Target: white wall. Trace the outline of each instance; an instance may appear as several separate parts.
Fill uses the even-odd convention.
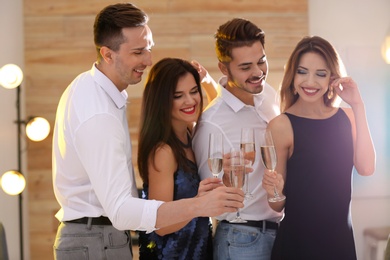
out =
[[[350,75],[357,81],[366,104],[368,118],[377,152],[377,170],[374,176],[365,178],[355,175],[353,185],[354,190],[353,197],[352,210],[356,241],[358,252],[358,259],[363,259],[363,229],[370,226],[390,225],[390,173],[387,169],[389,165],[385,162],[390,158],[390,148],[386,148],[390,143],[388,134],[389,120],[386,116],[386,109],[390,111],[390,105],[385,104],[390,96],[390,65],[385,64],[380,55],[380,46],[384,38],[386,31],[390,29],[390,0],[309,0],[309,19],[310,33],[324,37],[335,45],[344,61]],[[0,66],[9,63],[15,63],[23,69],[23,0],[0,0]],[[16,149],[16,125],[12,122],[16,119],[15,102],[16,96],[15,91],[0,88],[0,174],[6,171],[17,167]],[[0,221],[5,224],[10,260],[19,259],[18,202],[17,197],[11,197],[0,190]],[[25,220],[25,248],[27,248],[28,240],[27,224]],[[29,252],[25,249],[25,259],[29,259]],[[24,212],[26,217],[27,211],[26,206]],[[27,201],[26,194],[23,201]]]
[[[368,227],[390,226],[390,171],[387,170],[389,165],[386,161],[390,158],[390,149],[386,146],[390,144],[389,122],[390,118],[387,114],[390,108],[388,104],[390,96],[390,65],[386,64],[381,56],[381,46],[387,33],[390,29],[390,0],[309,0],[309,28],[310,34],[323,37],[330,41],[338,50],[340,55],[344,62],[348,72],[358,84],[366,106],[368,120],[377,154],[377,169],[373,177],[361,177],[355,173],[353,184],[352,216],[354,227],[356,244],[358,253],[358,259],[364,259],[364,251],[363,230]]]
[[[23,13],[23,0],[0,0],[0,67],[8,63],[13,63],[19,66],[23,71],[24,63]],[[14,122],[17,116],[16,111],[16,90],[7,90],[0,86],[0,175],[9,170],[17,169],[17,127]],[[5,194],[0,188],[0,221],[4,225],[6,232],[9,256],[11,260],[20,259],[19,232],[19,218],[18,197]],[[24,247],[28,249],[28,232],[27,221],[24,221]],[[25,203],[27,200],[27,193],[23,192],[23,199]],[[25,259],[30,259],[27,249],[24,254]],[[27,208],[24,202],[24,215],[26,218],[27,212]]]

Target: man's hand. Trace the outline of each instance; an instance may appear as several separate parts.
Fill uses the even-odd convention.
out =
[[[194,210],[198,213],[195,215],[201,216],[205,216],[212,217],[220,215],[224,213],[233,212],[237,212],[237,208],[243,208],[244,194],[242,190],[237,188],[228,187],[220,186],[206,193],[202,196],[197,197],[196,203],[194,203]]]
[[[201,83],[210,83],[212,79],[208,72],[198,61],[194,60],[190,62],[197,71],[198,71],[200,78]]]

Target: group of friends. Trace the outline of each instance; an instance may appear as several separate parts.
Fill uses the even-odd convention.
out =
[[[151,50],[154,44],[146,13],[130,2],[106,6],[96,17],[94,25],[94,36],[97,58],[91,69],[77,76],[64,92],[58,105],[53,140],[53,183],[55,195],[61,207],[56,216],[60,222],[54,246],[54,259],[133,259],[130,230],[139,230],[139,259],[357,259],[350,213],[352,168],[362,175],[372,175],[375,169],[375,152],[366,118],[365,106],[356,83],[347,75],[337,51],[327,40],[317,36],[307,36],[298,42],[287,62],[279,94],[266,81],[268,70],[264,31],[247,19],[234,18],[219,26],[215,35],[215,47],[218,65],[223,76],[216,84],[201,64],[177,58],[165,58],[152,65]],[[225,151],[240,145],[241,127],[255,128],[256,161],[248,175],[248,189],[254,196],[247,200],[242,189],[224,186],[220,178],[213,178],[208,165],[208,139],[210,133],[222,133]],[[132,150],[126,115],[127,88],[140,82],[145,71],[150,66],[142,99],[137,161],[139,173],[143,182],[142,199],[138,195],[132,161]],[[268,172],[261,163],[259,137],[267,129],[273,133],[277,160],[276,172]],[[274,197],[274,189],[287,197],[283,202],[269,202],[267,198]],[[247,223],[230,223],[238,210]],[[209,100],[207,107],[203,108],[203,92]],[[210,217],[215,217],[216,230],[214,234]]]

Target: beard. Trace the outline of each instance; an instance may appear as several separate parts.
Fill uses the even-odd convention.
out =
[[[229,68],[228,71],[228,83],[230,87],[234,88],[238,88],[250,94],[255,95],[259,94],[263,91],[265,83],[266,76],[267,75],[263,73],[261,76],[254,76],[249,78],[244,82],[242,84],[236,80],[235,79],[230,70]],[[259,87],[250,88],[246,86],[247,81],[248,82],[254,82],[259,81],[258,86]],[[252,84],[254,83],[249,83]]]

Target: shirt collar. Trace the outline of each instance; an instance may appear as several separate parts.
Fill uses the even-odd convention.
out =
[[[224,76],[220,78],[218,86],[218,96],[222,96],[220,97],[225,101],[227,105],[231,107],[234,112],[237,112],[247,105],[244,103],[231,93],[228,91],[227,91],[225,87],[227,83],[227,78],[228,77]]]
[[[118,108],[120,109],[124,107],[126,105],[128,97],[128,93],[124,89],[121,93],[111,80],[98,69],[96,67],[96,63],[94,63],[91,70],[91,75],[96,83],[102,88],[113,101]]]
[[[256,95],[254,95],[254,102],[257,113],[260,117],[268,123],[275,117],[280,114],[279,103],[277,99],[277,95],[271,86],[270,86],[266,83],[263,90],[260,94]]]
[[[219,84],[218,93],[227,104],[236,112],[246,106],[251,107],[253,107],[249,105],[247,105],[240,100],[230,92],[226,90],[225,86],[227,85],[227,78],[228,77],[224,76],[219,79]],[[264,97],[261,93],[264,93],[264,88],[263,91],[257,95],[253,95],[255,107],[256,107],[260,106],[263,101]]]
[[[276,102],[274,93],[265,88],[273,88],[266,83],[264,87],[262,92],[253,96],[254,100],[254,106],[258,115],[265,121],[268,123],[269,121],[279,114],[279,108]],[[218,94],[226,103],[226,104],[232,108],[234,112],[238,112],[240,110],[245,107],[251,107],[253,106],[248,106],[236,97],[231,93],[225,89],[227,82],[227,78],[228,77],[224,76],[220,78],[218,86]]]

